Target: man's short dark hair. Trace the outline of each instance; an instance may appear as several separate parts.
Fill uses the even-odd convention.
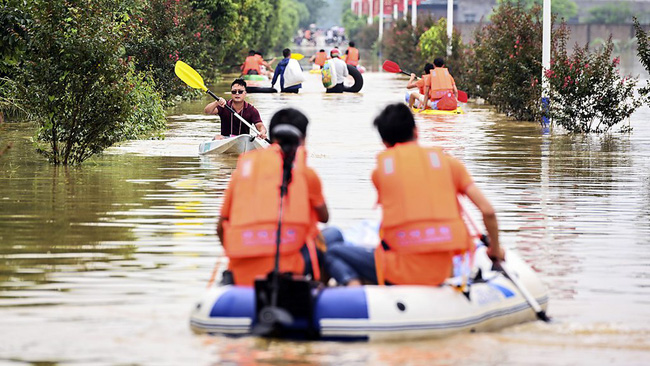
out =
[[[263,56],[263,54],[259,51],[255,51],[255,55],[258,55]]]
[[[349,42],[349,47],[355,47],[355,43],[352,41]]]
[[[444,60],[441,58],[438,58],[434,59],[434,65],[437,67],[443,67],[444,65]]]
[[[273,129],[277,126],[283,124],[287,124],[291,125],[295,127],[301,132],[303,136],[307,136],[306,135],[307,126],[309,122],[306,116],[301,112],[295,109],[291,108],[285,108],[276,112],[272,117],[269,125],[269,129],[270,133],[269,135],[270,139],[273,139]]]
[[[245,80],[241,78],[236,78],[231,84],[231,88],[234,85],[242,85],[245,89],[247,85]]]
[[[407,142],[413,140],[414,136],[415,121],[411,111],[404,103],[395,103],[387,106],[374,120],[374,125],[377,129],[383,141],[390,146],[400,143]]]
[[[291,50],[289,48],[285,48],[282,52],[283,56],[284,57],[286,58],[290,56],[291,54]]]
[[[425,74],[429,74],[432,69],[434,69],[434,65],[430,63],[426,63],[424,67],[424,72]]]
[[[320,49],[319,52],[325,52],[325,50],[324,49]]]
[[[248,54],[249,56],[253,56],[255,55],[255,51],[253,50],[249,50]]]

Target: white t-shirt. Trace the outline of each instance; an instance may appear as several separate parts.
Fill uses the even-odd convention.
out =
[[[349,74],[348,72],[347,65],[344,61],[337,57],[333,57],[330,61],[333,66],[333,70],[336,74],[336,80],[337,84],[339,84],[343,83],[346,78]]]

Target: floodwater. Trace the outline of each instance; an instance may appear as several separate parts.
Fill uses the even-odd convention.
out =
[[[165,141],[133,141],[112,149],[77,168],[53,167],[32,152],[30,125],[5,125],[2,142],[13,141],[14,145],[0,160],[0,364],[95,365],[111,364],[172,365],[369,365],[552,365],[601,364],[642,365],[650,360],[650,129],[650,110],[645,106],[631,117],[632,133],[603,136],[568,136],[556,131],[545,135],[538,124],[509,121],[485,105],[468,103],[465,115],[417,118],[421,143],[442,146],[465,163],[479,185],[498,210],[503,246],[517,250],[549,287],[551,324],[532,322],[492,333],[462,334],[447,339],[412,342],[364,343],[292,342],[196,335],[189,330],[189,313],[204,289],[216,263],[222,267],[224,259],[215,234],[215,222],[227,182],[237,160],[231,157],[198,157],[198,144],[217,133],[217,117],[201,114],[207,99],[183,104],[171,113]],[[402,100],[405,80],[393,74],[367,73],[362,94],[324,95],[317,75],[310,74],[301,95],[249,95],[249,100],[259,109],[266,125],[275,110],[289,105],[303,110],[311,120],[308,139],[309,161],[321,177],[333,225],[345,226],[380,217],[370,176],[375,156],[383,147],[370,123],[383,105]],[[222,94],[229,85],[215,86],[214,90]]]

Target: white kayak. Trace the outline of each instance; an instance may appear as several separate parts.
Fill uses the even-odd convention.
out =
[[[536,314],[513,282],[501,272],[492,270],[492,261],[487,257],[485,246],[479,246],[475,253],[473,266],[466,293],[456,287],[464,281],[462,277],[449,278],[446,284],[437,287],[423,286],[385,286],[331,287],[325,288],[314,297],[311,319],[297,319],[294,331],[305,326],[316,339],[346,341],[442,337],[461,332],[490,331],[525,322],[536,320]],[[249,335],[257,322],[254,288],[226,285],[209,288],[191,313],[190,325],[195,332],[230,335]],[[506,256],[509,270],[538,302],[544,310],[548,303],[548,292],[546,287],[531,268],[513,252],[507,251]]]
[[[221,139],[202,142],[199,146],[199,155],[212,154],[233,154],[238,155],[248,151],[269,147],[269,143],[263,139],[251,137],[253,136],[246,134]]]

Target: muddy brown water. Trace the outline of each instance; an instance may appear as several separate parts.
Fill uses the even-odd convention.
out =
[[[409,342],[363,343],[292,342],[196,335],[189,330],[189,313],[206,285],[215,262],[225,262],[215,234],[215,224],[225,188],[237,160],[229,156],[199,157],[198,144],[217,133],[217,118],[201,114],[207,99],[183,104],[171,112],[165,141],[132,141],[111,149],[80,167],[64,168],[51,166],[32,151],[30,125],[10,123],[3,132],[2,142],[13,141],[13,147],[0,160],[0,364],[16,365],[35,364],[84,365],[113,364],[171,365],[282,365],[348,365],[549,365],[604,364],[643,365],[650,359],[650,169],[650,110],[645,106],[631,117],[632,134],[581,137],[558,133],[542,134],[539,124],[510,121],[484,105],[468,103],[465,115],[416,118],[422,144],[442,146],[465,163],[480,187],[497,208],[503,245],[517,250],[549,286],[551,324],[533,322],[490,333],[462,334],[446,339]],[[383,105],[403,99],[405,79],[391,74],[367,73],[362,94],[325,95],[316,75],[310,74],[301,95],[249,95],[249,100],[258,108],[267,126],[272,113],[285,105],[300,108],[311,118],[308,138],[309,162],[321,177],[333,225],[347,226],[380,216],[370,174],[382,143],[370,124]],[[219,85],[213,89],[223,93],[229,85]]]

